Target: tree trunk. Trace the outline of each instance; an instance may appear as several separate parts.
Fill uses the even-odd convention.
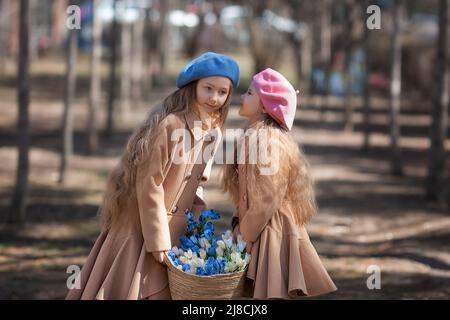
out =
[[[28,195],[29,156],[30,137],[29,130],[29,39],[29,24],[30,20],[29,9],[29,0],[20,0],[20,14],[19,21],[20,25],[19,36],[19,45],[18,76],[18,105],[19,109],[18,114],[18,161],[16,179],[16,185],[13,197],[7,222],[13,224],[21,224],[25,223],[26,215],[26,206]]]
[[[332,72],[332,66],[336,51],[336,46],[333,46],[332,21],[333,2],[329,0],[322,0],[323,9],[319,9],[321,13],[320,20],[320,63],[319,61],[320,68],[324,73],[325,89],[323,93],[321,93],[319,108],[320,118],[319,118],[321,122],[325,122],[327,117],[325,108],[329,105],[329,98],[331,94],[329,78]]]
[[[113,19],[110,37],[111,41],[110,43],[111,47],[110,66],[109,84],[108,93],[108,103],[106,123],[105,133],[108,138],[111,138],[114,128],[114,106],[115,98],[116,76],[116,71],[117,49],[117,43],[116,39],[118,31],[117,10],[117,0],[113,0]]]
[[[133,48],[132,52],[133,56],[132,75],[132,101],[135,103],[139,103],[142,98],[142,91],[143,69],[143,65],[144,43],[143,45],[144,38],[143,34],[144,28],[144,21],[142,16],[142,20],[138,20],[133,26],[133,39],[132,44]]]
[[[358,26],[355,22],[355,16],[354,12],[357,7],[356,3],[352,0],[346,0],[346,28],[347,40],[345,46],[345,70],[344,70],[346,94],[345,101],[344,124],[345,131],[350,132],[354,130],[353,117],[354,108],[353,103],[353,92],[352,88],[353,80],[350,70],[354,48],[353,29]]]
[[[2,76],[5,72],[6,66],[5,59],[7,56],[7,29],[8,21],[7,17],[9,13],[8,6],[8,2],[4,1],[5,0],[0,0],[0,76]]]
[[[131,84],[131,37],[131,23],[123,22],[121,26],[121,79],[120,83],[121,91],[121,119],[128,119],[130,112],[130,106]]]
[[[391,147],[391,166],[392,174],[397,175],[403,175],[401,153],[399,144],[400,134],[399,118],[401,105],[401,70],[402,62],[401,55],[402,51],[401,44],[401,26],[403,15],[403,0],[395,0],[393,9],[394,27],[392,36],[391,51],[391,66],[390,101],[391,108],[390,111],[390,125]]]
[[[303,94],[310,95],[310,90],[312,66],[312,39],[311,28],[307,25],[305,25],[305,30],[304,37],[301,44],[301,59],[300,64],[301,68],[300,73],[300,88],[302,88]]]
[[[166,74],[167,70],[166,69],[166,58],[169,53],[168,42],[168,38],[169,26],[166,22],[167,13],[169,12],[170,4],[170,0],[161,0],[160,3],[160,29],[158,45],[158,57],[159,67],[160,73],[159,71],[160,83],[164,83],[167,75]]]
[[[368,151],[370,144],[370,111],[371,113],[370,104],[370,85],[369,78],[370,74],[369,55],[369,29],[364,25],[363,45],[363,49],[365,57],[365,73],[363,89],[363,129],[364,135],[363,150]],[[366,22],[366,10],[368,1],[363,1],[362,12],[363,17],[362,21]]]
[[[437,60],[435,77],[437,89],[434,94],[432,116],[431,135],[430,133],[431,146],[429,155],[428,176],[426,190],[427,199],[442,204],[445,202],[446,194],[445,185],[447,176],[445,168],[445,141],[447,137],[450,88],[449,53],[448,43],[449,29],[449,0],[439,0],[439,32],[437,44]]]
[[[90,85],[89,108],[89,112],[87,128],[88,146],[88,154],[90,155],[96,152],[98,144],[97,119],[97,110],[101,102],[101,40],[102,30],[101,21],[99,15],[99,8],[100,0],[93,0],[93,14],[92,37],[91,67],[90,74],[91,81]]]
[[[66,173],[69,166],[69,162],[73,152],[73,113],[72,106],[74,99],[76,87],[76,70],[77,52],[78,46],[77,41],[78,29],[71,29],[69,32],[69,44],[67,54],[66,84],[63,119],[63,124],[62,129],[63,133],[63,137],[61,153],[61,163],[60,168],[59,183],[64,184],[66,180]]]
[[[59,49],[63,44],[64,38],[66,35],[66,30],[65,22],[66,16],[67,0],[54,0],[53,3],[52,17],[51,34],[51,46]]]

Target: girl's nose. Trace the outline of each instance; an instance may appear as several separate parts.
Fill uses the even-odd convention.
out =
[[[211,97],[210,95],[210,101],[215,104],[217,101],[217,95],[215,92],[214,95],[213,93]]]

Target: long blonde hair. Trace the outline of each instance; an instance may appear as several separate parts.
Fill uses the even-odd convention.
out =
[[[184,114],[195,110],[196,106],[196,88],[198,81],[195,81],[175,91],[165,98],[161,105],[150,111],[145,119],[134,131],[130,138],[118,164],[111,172],[108,178],[106,189],[99,211],[102,229],[107,231],[117,221],[122,212],[123,207],[128,199],[135,194],[136,170],[147,161],[149,157],[149,147],[156,132],[154,130],[164,118],[173,113],[180,114]],[[218,112],[218,125],[222,128],[227,116],[232,93],[232,85],[230,89],[227,99]]]
[[[246,151],[247,185],[250,193],[259,194],[259,190],[272,190],[275,192],[283,192],[279,190],[286,190],[284,195],[282,195],[283,202],[289,205],[293,213],[293,217],[296,224],[300,226],[309,222],[317,210],[317,206],[314,191],[314,184],[309,172],[309,165],[302,150],[298,146],[290,134],[270,117],[265,115],[263,119],[256,124],[253,128],[256,135],[258,135],[261,129],[267,129],[270,144],[275,143],[280,149],[280,155],[279,168],[275,174],[271,175],[261,175],[260,171],[262,164],[258,162],[254,165],[248,164],[248,155]],[[239,200],[239,187],[238,166],[236,160],[234,164],[228,164],[223,167],[223,175],[222,184],[224,191],[228,193],[231,197],[233,202],[237,205]],[[287,183],[286,189],[278,187]],[[237,152],[235,148],[235,160]]]

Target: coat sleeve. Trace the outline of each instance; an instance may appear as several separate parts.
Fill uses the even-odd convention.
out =
[[[165,177],[170,166],[171,145],[167,128],[159,128],[155,138],[152,142],[152,146],[149,151],[149,158],[145,165],[138,168],[136,179],[136,193],[145,247],[147,252],[163,251],[171,249],[171,241],[166,208],[163,184]]]
[[[242,216],[240,223],[240,231],[245,241],[255,242],[258,238],[274,214],[278,211],[281,206],[287,190],[288,176],[288,166],[279,165],[284,168],[281,168],[274,175],[261,175],[256,165],[247,164],[246,167],[247,174],[246,174],[248,205],[248,209]],[[250,179],[251,169],[255,176],[254,180]]]

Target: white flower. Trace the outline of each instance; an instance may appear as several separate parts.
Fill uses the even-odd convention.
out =
[[[217,256],[222,257],[224,252],[223,251],[222,246],[221,248],[220,246],[216,248],[216,252]]]
[[[236,264],[232,261],[228,261],[225,267],[225,270],[230,273],[235,271],[236,268]]]
[[[177,268],[177,269],[181,271],[183,271],[182,267],[183,266],[179,265],[175,267]]]
[[[201,249],[200,250],[199,254],[201,259],[204,260],[206,259],[207,252],[205,251],[207,250]]]
[[[223,236],[223,239],[228,239],[232,238],[231,239],[233,238],[233,234],[231,230],[227,230]]]
[[[191,251],[193,250],[189,249],[188,251],[184,253],[184,255],[186,258],[190,260],[194,258],[195,255],[196,257],[196,254]]]
[[[204,266],[205,262],[203,259],[199,258],[193,258],[195,259],[191,260],[191,266],[194,266],[196,268]]]
[[[251,255],[247,253],[246,252],[245,259],[244,258],[246,265],[249,264],[251,257]]]
[[[211,246],[211,245],[208,240],[209,239],[207,239],[203,237],[204,238],[200,238],[199,241],[200,247],[206,249],[206,250],[210,248]]]
[[[237,248],[239,252],[244,252],[244,251],[246,247],[246,242],[241,239],[243,238],[238,237],[238,239]]]
[[[182,264],[186,264],[188,262],[188,258],[185,258],[187,257],[183,255],[179,257],[179,259]]]
[[[231,248],[233,244],[233,240],[232,238],[228,238],[224,240],[226,247]]]
[[[226,249],[226,245],[224,241],[223,240],[219,240],[218,239],[217,244],[221,249]]]

